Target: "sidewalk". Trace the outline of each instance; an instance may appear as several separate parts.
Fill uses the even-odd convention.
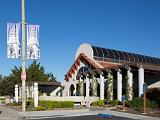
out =
[[[19,112],[20,115],[27,118],[42,117],[44,117],[49,116],[47,117],[54,116],[58,116],[56,117],[61,116],[69,116],[67,115],[73,116],[77,114],[77,115],[80,114],[84,114],[90,112],[90,109],[86,108],[84,109],[80,109],[66,110],[68,109],[64,110],[53,110],[39,111],[31,111],[23,112]]]
[[[0,106],[0,120],[24,120],[24,117],[20,115],[18,111],[11,109],[7,108],[4,106]]]
[[[21,112],[7,108],[4,106],[0,106],[0,111],[2,111],[2,113],[0,115],[0,119],[7,120],[21,120],[35,118],[42,118],[42,119],[46,117],[64,117],[77,116],[92,115],[96,115],[100,113],[109,114],[114,115],[112,116],[117,116],[129,118],[133,119],[142,120],[160,120],[160,118],[153,117],[142,115],[133,114],[121,112],[113,111],[109,110],[112,108],[101,109],[97,109],[91,110],[88,108],[80,109],[66,110],[68,109],[64,110],[56,110],[40,111],[35,111]]]

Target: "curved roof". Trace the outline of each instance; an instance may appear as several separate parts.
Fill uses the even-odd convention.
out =
[[[155,65],[159,64],[160,66],[160,58],[158,58],[147,56],[134,53],[125,52],[111,49],[98,47],[92,46],[91,46],[93,50],[93,53],[94,59],[102,61],[104,61],[108,59],[118,61],[125,61],[134,63],[138,63],[153,64],[157,64]]]

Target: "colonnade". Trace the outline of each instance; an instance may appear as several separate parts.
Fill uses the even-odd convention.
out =
[[[122,79],[125,77],[127,77],[128,85],[128,99],[131,100],[132,100],[133,96],[133,76],[132,69],[129,67],[127,67],[127,71],[126,75],[128,76],[123,76],[122,78],[122,70],[120,68],[116,69],[117,74],[114,76],[110,73],[112,72],[108,72],[108,74],[107,79],[104,75],[104,74],[103,70],[99,72],[98,71],[99,77],[100,78],[95,78],[95,76],[90,74],[90,73],[85,74],[85,76],[83,73],[83,77],[81,74],[79,81],[80,79],[81,84],[80,85],[80,93],[83,97],[83,84],[81,83],[86,83],[85,91],[86,97],[89,97],[90,95],[90,85],[92,86],[93,90],[92,89],[92,94],[93,96],[96,95],[95,84],[95,79],[97,80],[100,85],[100,100],[104,100],[105,99],[104,96],[105,96],[104,93],[106,92],[104,92],[106,88],[105,89],[105,84],[106,80],[108,83],[108,87],[107,85],[108,90],[110,93],[110,100],[114,99],[113,98],[113,81],[114,83],[113,77],[116,78],[117,78],[117,100],[122,101]],[[144,76],[144,69],[141,64],[138,69],[138,92],[139,98],[143,93]],[[111,80],[110,82],[108,81]],[[76,88],[75,89],[76,91]]]

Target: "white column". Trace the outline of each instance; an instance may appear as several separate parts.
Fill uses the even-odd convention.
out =
[[[142,64],[138,70],[138,74],[139,88],[139,97],[143,94],[143,90],[144,78],[144,69],[142,68]]]
[[[77,90],[76,86],[76,82],[74,85],[75,90],[74,88],[73,95],[76,96],[76,88]]]
[[[90,87],[89,75],[87,73],[86,80],[86,97],[89,97],[89,85]]]
[[[81,76],[80,79],[80,84],[81,82],[80,87],[80,96],[83,96],[83,81],[82,77],[84,76]]]
[[[117,72],[117,99],[120,101],[122,101],[122,76],[120,68]]]
[[[29,89],[29,97],[32,97],[32,86],[30,86]]]
[[[27,99],[29,96],[29,86],[26,86],[27,95]]]
[[[34,84],[34,107],[38,107],[38,83],[36,81]]]
[[[67,96],[70,96],[70,90],[68,88],[67,92]]]
[[[104,100],[104,78],[103,73],[100,73],[100,100]]]
[[[34,98],[34,88],[32,84],[31,89],[31,97]]]
[[[19,98],[23,97],[22,96],[22,89],[23,88],[19,87]]]
[[[128,81],[129,89],[128,93],[129,91],[129,100],[132,100],[133,96],[133,73],[131,72],[131,68],[129,66],[129,70],[128,68],[127,72]]]
[[[18,104],[18,85],[16,83],[15,88],[15,100]]]

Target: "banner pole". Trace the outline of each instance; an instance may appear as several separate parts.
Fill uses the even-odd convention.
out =
[[[22,84],[22,112],[25,112],[26,110],[26,89],[25,82],[26,78],[25,63],[26,62],[25,58],[26,60],[25,55],[25,0],[22,0],[22,72],[21,76]]]

